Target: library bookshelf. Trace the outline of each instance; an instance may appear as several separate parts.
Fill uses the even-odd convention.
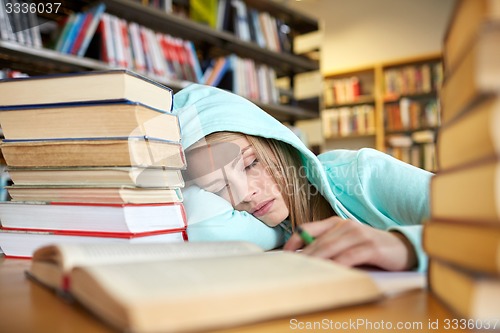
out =
[[[434,155],[436,133],[440,123],[438,94],[442,81],[442,71],[441,54],[436,53],[380,63],[369,66],[324,74],[324,98],[321,116],[325,140],[324,149],[342,148],[357,149],[363,147],[371,147],[388,153],[406,162],[430,171],[435,171],[435,159]]]
[[[64,9],[57,14],[39,14],[39,19],[54,23],[63,21],[72,13],[81,12],[98,3],[105,3],[106,13],[150,29],[157,33],[161,33],[193,42],[199,62],[208,61],[213,58],[232,54],[273,68],[277,77],[289,77],[293,85],[294,76],[300,73],[319,70],[319,61],[291,52],[264,47],[251,40],[244,40],[235,33],[211,28],[204,24],[193,21],[184,15],[144,5],[145,1],[122,0],[82,1],[70,0],[63,3]],[[0,37],[0,66],[24,72],[31,75],[97,70],[104,70],[124,66],[115,66],[102,60],[92,52],[88,52],[82,57],[56,51],[44,43],[41,48]],[[297,36],[318,30],[318,22],[278,3],[262,0],[244,0],[246,7],[268,15],[284,23],[289,31],[289,42],[293,44],[293,39]],[[300,101],[290,100],[286,103],[263,101],[259,98],[251,99],[269,113],[281,121],[294,122],[295,120],[317,118],[319,114],[318,107],[310,107],[311,104],[301,104]],[[178,91],[193,81],[164,76],[152,78]],[[189,11],[189,1],[181,0],[172,0],[175,6]]]

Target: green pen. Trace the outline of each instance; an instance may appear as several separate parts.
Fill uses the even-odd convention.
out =
[[[299,226],[298,228],[297,226],[297,231],[299,235],[305,244],[308,245],[314,242],[315,238],[304,230]]]

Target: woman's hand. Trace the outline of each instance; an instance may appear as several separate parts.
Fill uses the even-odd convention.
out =
[[[417,261],[415,252],[410,242],[400,232],[391,232],[379,230],[352,220],[345,220],[338,217],[331,217],[321,221],[308,223],[301,225],[302,229],[316,238],[314,242],[303,249],[302,253],[318,257],[331,259],[338,263],[348,266],[367,265],[375,266],[385,270],[394,271],[408,270],[416,267]],[[294,251],[303,247],[304,243],[298,234],[294,233],[285,245],[283,250]]]

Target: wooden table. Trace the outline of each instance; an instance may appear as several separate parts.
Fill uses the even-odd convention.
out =
[[[379,302],[287,318],[283,318],[224,330],[219,332],[257,332],[261,333],[294,332],[464,332],[459,329],[445,329],[446,320],[455,318],[446,308],[424,289],[419,289],[384,299]],[[26,278],[23,272],[30,266],[30,260],[0,258],[0,333],[43,332],[57,333],[62,332],[88,333],[115,332],[76,303],[66,303],[62,298]],[[465,332],[477,332],[472,329]],[[396,325],[404,325],[398,329]],[[430,329],[430,325],[437,329]]]

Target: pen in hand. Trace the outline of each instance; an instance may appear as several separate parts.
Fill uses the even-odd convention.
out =
[[[315,238],[304,230],[299,226],[297,228],[297,232],[306,246],[314,242]]]

